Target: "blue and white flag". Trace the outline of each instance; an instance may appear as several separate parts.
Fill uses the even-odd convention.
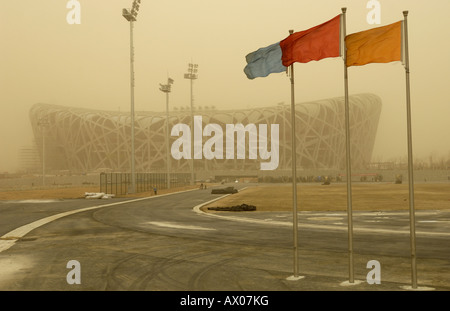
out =
[[[253,79],[257,77],[265,77],[272,73],[277,73],[286,71],[286,67],[282,63],[282,51],[279,42],[266,47],[261,48],[256,51],[249,54],[246,57],[247,64],[244,70],[245,73],[249,79]]]

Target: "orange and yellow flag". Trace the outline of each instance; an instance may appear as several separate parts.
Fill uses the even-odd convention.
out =
[[[346,62],[347,67],[354,66],[360,66],[372,63],[387,63],[402,60],[402,21],[400,21],[389,25],[368,30],[348,35],[345,39],[346,47],[347,47]]]

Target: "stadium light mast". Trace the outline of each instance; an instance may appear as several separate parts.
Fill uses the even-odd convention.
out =
[[[40,118],[38,122],[38,126],[42,129],[42,183],[44,187],[45,185],[45,134],[46,128],[49,124],[47,118]]]
[[[184,76],[185,79],[190,79],[190,99],[191,121],[191,128],[193,132],[194,126],[193,105],[193,80],[197,79],[198,77],[198,64],[189,63],[188,68],[188,73],[185,73]],[[194,174],[194,147],[193,149],[194,143],[194,136],[192,133],[191,138],[191,185],[195,185]]]
[[[167,84],[163,85],[164,84],[160,84],[160,90],[165,93],[166,93],[166,147],[167,161],[166,165],[167,173],[167,189],[170,189],[170,169],[171,171],[170,158],[169,135],[169,94],[171,91],[171,85],[173,84],[174,80],[170,78],[168,78]]]
[[[128,192],[131,193],[135,193],[136,188],[135,167],[135,128],[134,115],[135,117],[134,108],[134,57],[133,34],[133,24],[137,19],[140,3],[141,0],[134,0],[131,9],[123,8],[122,13],[123,17],[130,23],[130,78],[131,100],[131,179],[132,185]]]

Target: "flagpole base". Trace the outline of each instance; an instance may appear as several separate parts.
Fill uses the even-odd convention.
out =
[[[420,291],[432,291],[436,289],[432,287],[420,286],[416,287],[418,288],[414,288],[410,285],[406,285],[408,286],[401,286],[399,287],[405,290]]]
[[[349,286],[353,286],[358,285],[364,282],[360,280],[354,280],[354,282],[346,281],[340,283],[340,286],[345,286],[343,287]]]
[[[293,275],[288,277],[287,276],[286,280],[291,281],[297,281],[306,277],[302,276],[295,276]]]

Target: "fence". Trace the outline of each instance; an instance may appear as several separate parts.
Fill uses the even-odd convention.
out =
[[[100,192],[111,194],[115,194],[117,196],[128,194],[132,185],[131,180],[131,173],[100,173]],[[167,189],[167,173],[136,173],[136,186],[135,193],[151,191],[156,187],[157,190]],[[175,188],[185,186],[190,184],[191,176],[189,173],[172,173],[170,176],[170,184],[171,188]]]

